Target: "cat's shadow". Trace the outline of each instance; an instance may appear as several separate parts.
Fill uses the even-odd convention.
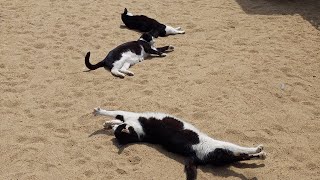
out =
[[[254,179],[258,179],[255,177],[251,178],[247,178],[246,176],[231,169],[230,170],[230,166],[236,167],[242,169],[251,168],[260,168],[265,166],[264,164],[260,164],[244,162],[236,162],[238,163],[234,163],[227,166],[219,166],[219,167],[208,165],[202,166],[198,166],[198,171],[200,170],[206,173],[210,173],[216,176],[227,178],[228,177],[235,177],[243,180]],[[184,166],[186,158],[182,156],[169,152],[164,149],[159,145],[150,144],[146,143],[138,143],[138,144],[150,147],[155,149],[159,152],[165,155],[165,156],[178,162]],[[118,154],[122,154],[123,150],[127,147],[131,145],[132,144],[124,145],[119,145],[116,138],[112,138],[112,142],[118,149]],[[113,135],[112,131],[108,131],[104,129],[101,129],[96,131],[89,135],[89,137],[100,134],[103,134],[113,136]]]

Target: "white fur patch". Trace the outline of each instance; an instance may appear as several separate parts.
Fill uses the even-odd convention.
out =
[[[184,31],[183,31],[179,29],[179,30],[170,26],[166,26],[165,31],[166,31],[166,35],[172,35],[179,34],[183,34],[186,32]]]
[[[142,47],[142,50],[140,54],[136,54],[130,51],[128,51],[124,53],[122,53],[120,60],[115,61],[113,64],[114,67],[118,69],[121,69],[125,63],[129,63],[131,66],[140,62],[143,61],[146,56],[148,56],[148,55],[143,49]]]

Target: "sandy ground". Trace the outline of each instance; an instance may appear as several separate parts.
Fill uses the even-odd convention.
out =
[[[122,149],[118,149],[111,133],[100,130],[106,117],[94,117],[91,113],[96,106],[114,110],[118,109],[130,111],[157,111],[169,113],[186,120],[213,137],[247,146],[264,144],[269,157],[264,161],[254,161],[216,168],[208,166],[198,168],[198,179],[320,179],[320,79],[320,30],[320,2],[316,0],[293,1],[275,0],[203,0],[121,1],[91,0],[87,1],[65,0],[1,0],[0,5],[0,83],[0,111],[1,115],[0,138],[0,179],[142,179],[165,180],[185,179],[183,168],[184,159],[177,155],[166,152],[158,146],[143,144],[132,145]],[[134,14],[144,14],[155,18],[164,23],[184,28],[186,34],[157,39],[157,46],[174,45],[177,49],[166,57],[147,60],[131,68],[136,76],[123,79],[116,78],[103,68],[85,73],[84,56],[87,51],[91,51],[91,59],[93,63],[100,61],[114,47],[124,42],[138,39],[140,33],[119,27],[121,23],[120,14],[126,6]]]

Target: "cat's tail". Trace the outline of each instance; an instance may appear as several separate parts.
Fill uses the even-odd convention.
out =
[[[123,15],[127,15],[128,11],[127,8],[125,8],[123,14]]]
[[[127,8],[125,8],[123,13],[121,15],[122,19],[124,17],[130,16],[133,16],[133,14],[129,12],[128,12]]]
[[[94,65],[89,62],[90,56],[90,52],[88,52],[85,57],[85,64],[88,69],[93,70],[97,69],[101,67],[104,67],[105,63],[104,65],[104,61],[102,61]]]

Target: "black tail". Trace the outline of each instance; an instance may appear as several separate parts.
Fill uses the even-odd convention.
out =
[[[104,67],[104,61],[102,61],[94,65],[92,65],[89,61],[90,57],[90,53],[89,51],[86,55],[85,60],[85,64],[88,69],[93,70],[97,69],[101,67]]]
[[[126,8],[125,7],[123,14],[121,15],[127,15],[127,11],[128,12]]]

